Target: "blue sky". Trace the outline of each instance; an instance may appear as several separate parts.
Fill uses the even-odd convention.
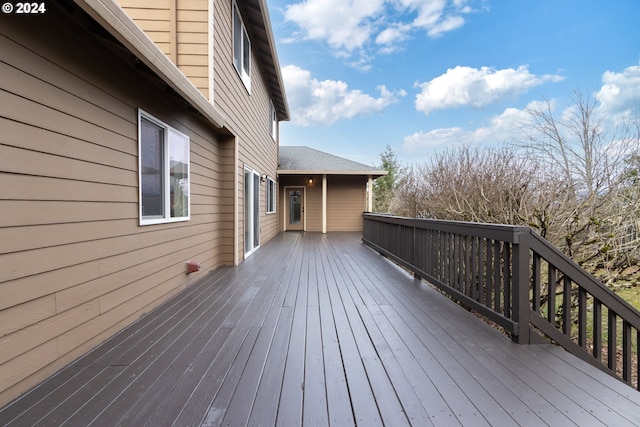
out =
[[[599,96],[598,110],[612,122],[617,118],[639,112],[640,98],[640,0],[267,0],[292,118],[281,124],[280,145],[305,145],[370,165],[379,163],[379,155],[389,144],[404,163],[421,163],[438,151],[460,144],[493,144],[519,138],[518,124],[527,119],[526,107],[546,99],[551,101],[557,115],[570,105],[569,94],[576,89]]]

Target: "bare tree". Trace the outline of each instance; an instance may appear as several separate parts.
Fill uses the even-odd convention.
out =
[[[391,212],[396,215],[417,218],[422,218],[426,217],[425,211],[428,203],[430,202],[426,194],[426,189],[428,184],[424,181],[421,171],[421,167],[415,166],[408,166],[405,170],[394,193],[394,197],[390,207]]]
[[[571,94],[572,106],[560,114],[554,113],[553,102],[547,100],[529,109],[530,121],[522,127],[525,138],[524,146],[528,157],[535,158],[540,165],[547,165],[544,169],[548,182],[551,177],[560,177],[567,183],[564,191],[555,193],[555,221],[557,225],[547,237],[582,265],[589,266],[591,270],[605,269],[619,264],[614,248],[619,248],[618,233],[631,227],[632,218],[624,214],[635,210],[621,198],[623,187],[625,160],[638,151],[639,139],[637,121],[618,122],[613,129],[605,127],[605,118],[598,114],[598,98],[576,90]],[[627,187],[624,192],[632,191]]]
[[[604,126],[607,122],[599,114],[597,98],[574,91],[572,107],[559,114],[555,113],[553,102],[546,101],[529,110],[531,120],[522,126],[525,141],[500,148],[458,148],[436,155],[424,164],[409,168],[395,193],[392,211],[403,216],[423,217],[467,221],[528,225],[583,266],[606,282],[640,279],[640,120],[620,121],[613,130]]]
[[[516,156],[515,152],[506,148],[490,148],[484,149],[464,147],[459,149],[450,150],[435,156],[423,165],[412,169],[412,183],[420,183],[421,191],[411,191],[421,196],[424,201],[420,208],[421,215],[434,218],[467,221],[517,224],[528,221],[522,214],[533,208],[527,207],[535,188],[534,176],[537,169],[532,161]]]

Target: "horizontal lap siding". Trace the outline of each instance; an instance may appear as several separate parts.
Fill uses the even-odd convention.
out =
[[[136,23],[161,49],[168,57],[175,57],[176,52],[175,39],[175,18],[171,15],[175,14],[175,0],[116,0],[119,6],[124,9],[127,13]]]
[[[236,160],[236,146],[235,139],[229,139],[223,143],[221,150],[221,154],[222,174],[221,172],[222,188],[221,206],[222,216],[221,243],[221,249],[222,263],[225,265],[235,265],[237,261],[235,257],[234,238],[237,234],[236,226],[234,220],[236,188],[238,182]]]
[[[366,209],[366,178],[359,176],[330,176],[328,180],[327,205],[327,231],[362,231],[363,223],[362,214]]]
[[[221,263],[221,184],[220,146],[211,127],[201,119],[180,109],[181,103],[167,97],[165,89],[150,85],[154,79],[143,75],[111,53],[90,34],[72,24],[53,7],[37,25],[27,27],[16,20],[0,17],[0,145],[0,332],[0,404],[18,395],[127,325],[147,311]],[[191,137],[191,221],[142,227],[138,225],[137,111],[139,107]],[[192,259],[202,263],[206,270],[187,277],[184,262]]]
[[[279,205],[280,212],[278,216],[279,229],[282,231],[286,221],[285,214],[289,214],[287,206],[285,211],[285,206],[288,202],[288,196],[283,189],[286,187],[305,187],[305,201],[304,199],[305,208],[304,213],[306,226],[305,231],[314,232],[322,232],[322,177],[317,175],[313,176],[314,184],[308,184],[309,176],[293,175],[284,175],[279,178],[280,190],[280,201]]]
[[[337,175],[328,175],[327,180],[327,232],[346,231],[362,231],[362,215],[366,206],[366,178],[361,176]],[[306,187],[305,211],[306,225],[306,231],[315,232],[322,232],[322,175],[313,175],[313,184],[308,183],[309,176],[291,176],[285,175],[280,178],[280,186],[295,186]],[[285,194],[281,193],[282,203],[280,203],[281,214],[279,216],[280,227],[282,228],[285,220],[284,216],[284,203],[287,203]]]
[[[209,98],[209,57],[208,52],[210,47],[209,40],[209,14],[208,7],[209,1],[177,0],[177,54],[176,63],[181,70],[201,92],[205,97]]]
[[[118,3],[136,23],[143,30],[180,69],[205,96],[209,99],[209,61],[208,57],[209,45],[208,0],[117,0]]]
[[[305,208],[306,230],[312,232],[322,232],[322,189],[321,184],[307,187],[306,192]]]
[[[215,91],[214,100],[216,106],[226,114],[228,128],[239,137],[237,178],[240,183],[238,197],[239,210],[238,215],[240,231],[244,230],[244,175],[244,165],[248,166],[261,174],[265,174],[275,179],[278,160],[278,145],[271,136],[270,107],[270,98],[256,54],[257,43],[252,41],[251,84],[250,94],[245,87],[233,65],[232,34],[232,0],[216,0],[214,8],[215,19],[214,26]],[[278,215],[266,215],[266,182],[261,184],[260,195],[260,240],[263,245],[278,233]],[[238,253],[239,259],[243,258],[243,232],[241,232]],[[244,16],[245,26],[248,18]]]

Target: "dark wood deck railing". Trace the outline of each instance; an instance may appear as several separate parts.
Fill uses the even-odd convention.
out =
[[[501,326],[517,343],[530,344],[540,342],[542,334],[578,357],[639,389],[638,344],[640,340],[640,312],[625,301],[528,227],[405,218],[365,213],[363,237],[364,243],[409,269],[417,276],[425,279],[456,300]]]

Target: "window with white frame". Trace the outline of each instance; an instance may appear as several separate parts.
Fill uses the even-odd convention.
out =
[[[190,142],[189,137],[139,109],[139,205],[140,225],[145,225],[179,221],[186,221],[190,219]]]
[[[276,213],[276,194],[277,190],[276,183],[272,178],[268,178],[266,188],[266,213]]]
[[[271,130],[271,134],[275,142],[278,140],[278,126],[277,113],[275,108],[273,102],[270,102],[270,114]]]
[[[246,87],[250,90],[251,47],[251,44],[244,24],[236,3],[234,0],[233,7],[233,63],[242,80]]]

